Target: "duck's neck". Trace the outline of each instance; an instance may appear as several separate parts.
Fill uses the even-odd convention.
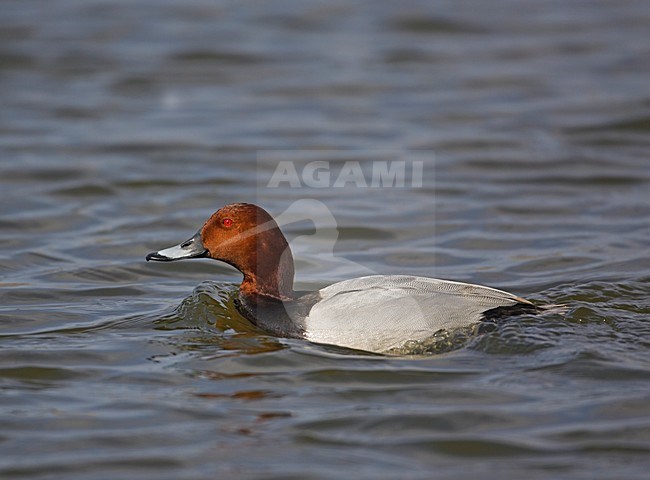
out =
[[[285,240],[284,248],[280,249],[267,248],[266,244],[258,245],[256,261],[242,272],[244,277],[239,289],[242,295],[251,298],[259,295],[285,301],[294,299],[293,285],[294,275],[294,263],[290,248]]]

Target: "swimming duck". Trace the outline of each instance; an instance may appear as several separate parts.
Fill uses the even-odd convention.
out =
[[[379,353],[388,352],[411,340],[423,341],[442,329],[448,330],[475,325],[481,322],[524,312],[539,311],[531,302],[507,292],[484,286],[411,275],[372,275],[341,281],[314,292],[297,292],[293,291],[294,263],[289,244],[272,216],[259,206],[245,203],[236,203],[225,206],[212,215],[194,236],[179,245],[148,254],[145,259],[163,262],[206,257],[230,264],[243,274],[236,306],[243,316],[262,329],[278,336],[306,339],[315,343],[328,344]]]

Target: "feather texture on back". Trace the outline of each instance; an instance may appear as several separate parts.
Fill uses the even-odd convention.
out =
[[[524,299],[500,290],[482,286],[430,278],[404,275],[374,275],[342,281],[320,290],[320,300],[314,305],[305,319],[305,338],[318,343],[335,344],[357,349],[380,352],[401,346],[406,340],[424,340],[437,331],[473,325],[481,321],[485,311],[498,307],[530,303]]]

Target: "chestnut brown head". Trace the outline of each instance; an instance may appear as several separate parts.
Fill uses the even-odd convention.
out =
[[[238,203],[225,206],[213,214],[194,237],[180,245],[146,255],[147,260],[170,261],[201,257],[207,257],[227,263],[238,269],[245,276],[239,290],[245,294],[260,294],[285,299],[293,298],[292,288],[294,272],[293,259],[288,243],[275,221],[264,209],[252,204]]]

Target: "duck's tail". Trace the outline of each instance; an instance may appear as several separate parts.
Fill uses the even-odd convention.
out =
[[[554,314],[561,315],[567,312],[569,308],[567,305],[557,304],[551,304],[538,306],[528,302],[524,303],[517,303],[513,305],[496,307],[484,312],[482,316],[482,320],[487,321],[497,321],[520,315],[531,314],[541,314],[539,315]]]

